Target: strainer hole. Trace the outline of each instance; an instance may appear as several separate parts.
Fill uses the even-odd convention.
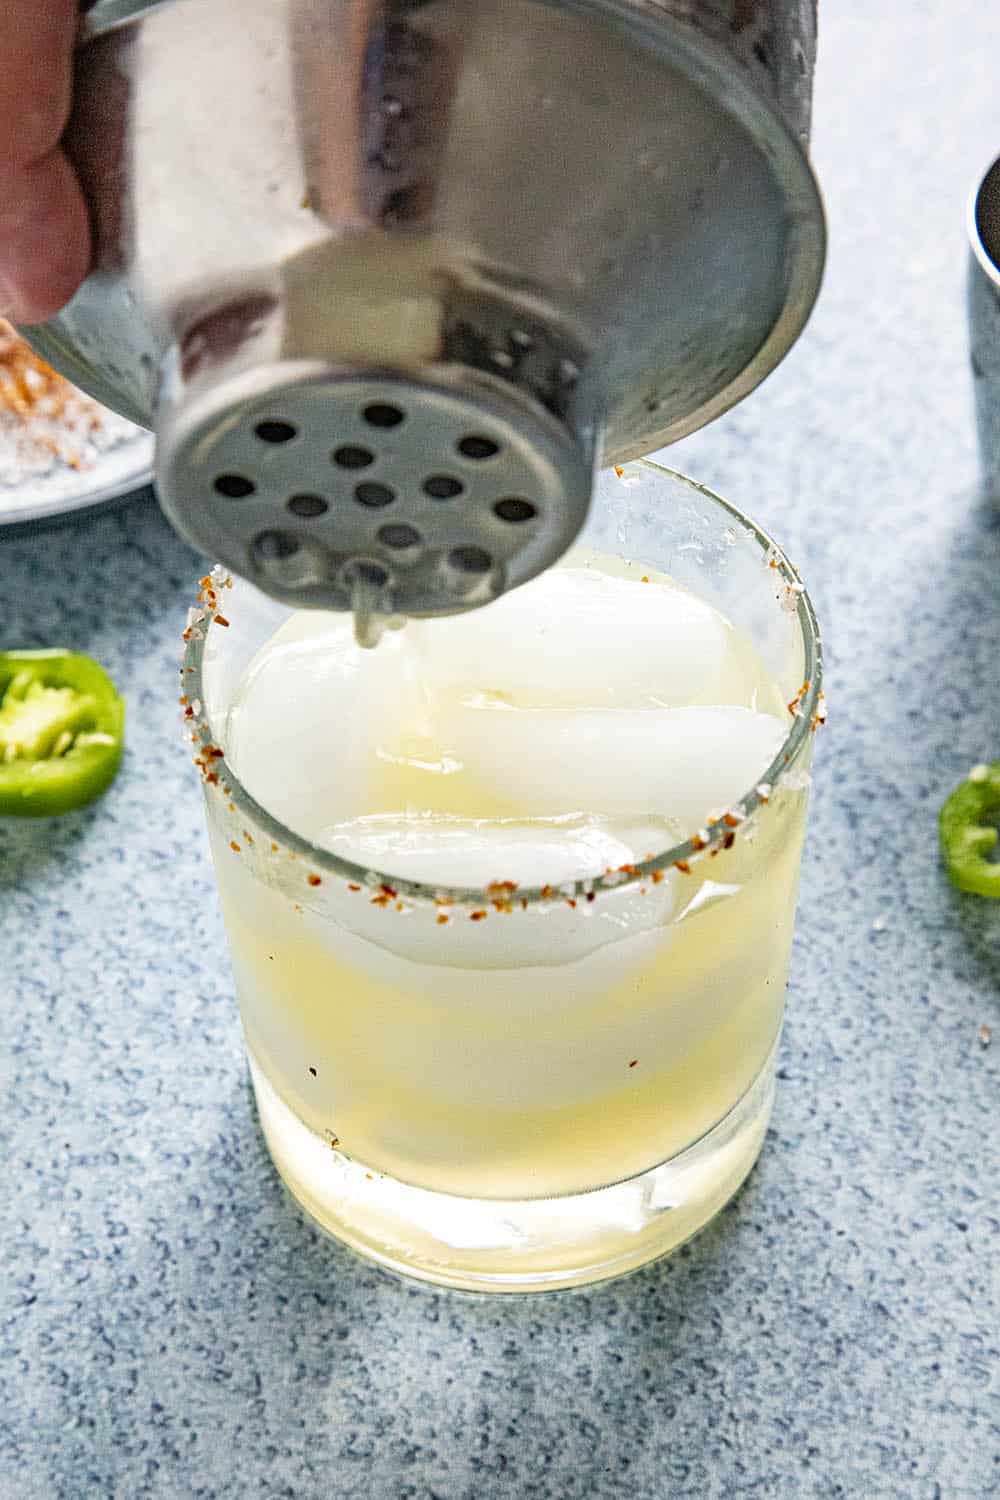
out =
[[[313,518],[323,515],[328,509],[328,502],[319,495],[308,493],[301,493],[291,496],[287,502],[287,509],[295,516],[306,519]]]
[[[226,473],[217,476],[213,485],[215,491],[226,498],[235,499],[245,498],[255,493],[256,485],[250,480],[244,476],[231,473]]]
[[[392,429],[404,422],[405,413],[398,407],[388,403],[371,403],[364,408],[363,415],[366,422],[371,426],[382,429]]]
[[[382,526],[377,533],[378,540],[384,545],[392,549],[399,550],[406,549],[418,545],[421,541],[420,533],[413,527],[405,523],[391,523]]]
[[[490,438],[481,435],[471,434],[462,438],[458,444],[458,450],[464,457],[474,460],[483,460],[495,456],[499,451],[499,444]]]
[[[287,421],[276,419],[266,419],[258,423],[254,429],[257,437],[262,441],[269,444],[283,444],[292,440],[297,434],[297,428]]]
[[[363,469],[370,466],[374,461],[374,454],[368,449],[358,445],[343,445],[334,450],[332,457],[333,463],[342,468],[352,470]]]
[[[395,498],[394,490],[385,485],[370,481],[358,484],[355,488],[354,493],[356,499],[360,504],[369,508],[380,508],[391,504]]]
[[[259,533],[254,541],[254,550],[259,560],[266,562],[280,561],[294,555],[299,549],[299,542],[295,536],[287,532],[272,530]]]
[[[449,554],[448,560],[454,568],[464,573],[477,574],[488,572],[492,566],[492,559],[489,553],[482,548],[472,545],[455,547]]]
[[[436,499],[453,499],[462,493],[464,489],[463,483],[454,477],[443,475],[436,475],[428,478],[423,485],[424,492],[429,496]]]
[[[497,502],[493,508],[495,515],[503,521],[516,524],[526,522],[534,518],[537,514],[537,508],[529,501],[516,497],[507,497]]]

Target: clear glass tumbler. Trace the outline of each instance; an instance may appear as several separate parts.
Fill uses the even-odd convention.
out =
[[[812,606],[794,570],[769,538],[725,501],[678,474],[645,461],[602,476],[584,543],[661,571],[715,607],[748,638],[789,701],[788,737],[731,809],[684,843],[599,878],[550,884],[541,868],[533,888],[431,889],[351,864],[284,828],[244,790],[226,762],[227,714],[248,662],[290,613],[241,581],[207,580],[186,632],[182,699],[204,785],[208,825],[262,1129],[276,1165],[293,1198],[327,1231],[384,1267],[445,1286],[493,1292],[546,1290],[584,1284],[627,1272],[675,1248],[713,1217],[742,1182],[760,1151],[771,1109],[807,803],[813,732],[823,716],[820,641]]]

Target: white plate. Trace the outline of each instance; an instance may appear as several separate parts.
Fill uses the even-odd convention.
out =
[[[89,459],[83,468],[76,470],[58,459],[43,473],[29,473],[12,483],[0,483],[0,526],[55,518],[112,501],[150,484],[153,474],[154,439],[152,434],[140,430]]]

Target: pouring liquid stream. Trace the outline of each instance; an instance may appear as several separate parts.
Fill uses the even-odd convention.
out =
[[[391,613],[389,597],[383,584],[359,570],[352,586],[351,605],[354,638],[358,646],[366,650],[375,650],[387,630],[400,630],[406,626],[406,617]]]

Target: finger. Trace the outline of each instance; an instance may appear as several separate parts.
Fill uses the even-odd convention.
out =
[[[31,165],[0,178],[0,314],[16,322],[33,323],[52,316],[70,299],[88,270],[90,255],[90,230],[86,207],[73,170],[58,148]]]
[[[70,297],[87,270],[90,250],[89,226],[83,199],[70,165],[57,147],[71,107],[72,57],[77,21],[77,0],[0,0],[0,48],[3,58],[3,86],[0,90],[0,313],[28,323],[50,316]]]
[[[0,7],[0,47],[3,57],[3,86],[0,90],[0,177],[42,159],[57,144],[67,121],[71,100],[73,47],[77,21],[77,0],[2,0]]]

